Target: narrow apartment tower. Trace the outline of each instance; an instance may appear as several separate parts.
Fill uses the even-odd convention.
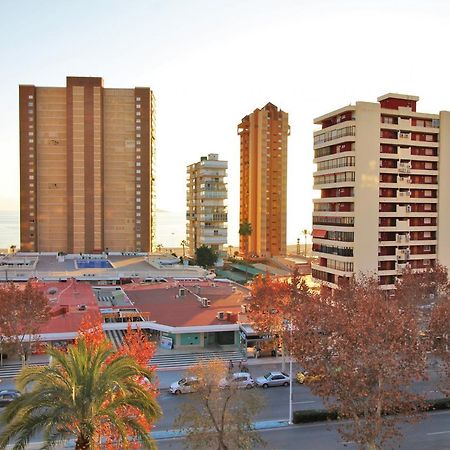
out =
[[[378,98],[378,103],[358,102],[321,116],[313,121],[322,128],[314,133],[314,162],[318,165],[314,177],[314,188],[321,191],[321,197],[314,200],[313,225],[313,254],[318,257],[318,264],[313,266],[313,277],[328,287],[336,288],[342,279],[369,272],[378,275],[381,288],[388,290],[393,289],[397,278],[406,267],[419,271],[434,265],[437,260],[450,267],[450,214],[448,210],[450,203],[450,113],[428,114],[415,111],[419,97],[389,93]]]
[[[19,86],[20,116],[20,170],[21,210],[20,227],[22,251],[43,252],[89,253],[101,251],[151,251],[154,243],[155,221],[154,165],[155,149],[155,113],[153,92],[148,88],[114,89],[104,88],[102,78],[90,77],[67,77],[66,87],[37,87],[33,85]]]
[[[244,117],[238,127],[238,133],[240,137],[240,224],[249,223],[251,227],[251,235],[240,235],[240,252],[245,255],[267,257],[286,254],[286,212],[287,190],[287,139],[290,132],[288,121],[288,114],[269,102],[267,105]]]
[[[206,157],[202,157],[199,162],[187,166],[187,238],[190,256],[193,256],[198,247],[205,245],[218,252],[219,256],[223,256],[223,246],[227,241],[227,208],[225,204],[227,197],[227,188],[225,180],[228,166],[227,161],[219,160],[219,155],[211,153]]]

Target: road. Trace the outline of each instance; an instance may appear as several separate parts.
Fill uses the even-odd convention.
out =
[[[353,443],[343,441],[336,430],[337,423],[318,423],[314,424],[296,425],[286,427],[260,431],[261,437],[268,443],[267,450],[352,450],[356,450],[357,446]],[[424,420],[414,425],[404,425],[402,429],[404,438],[398,441],[400,450],[450,450],[450,410],[426,414]],[[158,440],[158,450],[183,450],[183,439],[172,439],[170,440]]]
[[[266,389],[257,388],[264,400],[265,406],[256,418],[256,421],[281,420],[288,420],[289,387],[278,387]],[[160,421],[155,426],[155,431],[170,430],[174,428],[173,422],[180,410],[180,404],[192,402],[192,395],[188,394],[177,396],[170,394],[166,389],[162,389],[158,398],[164,414]],[[308,387],[293,383],[293,410],[321,408],[323,405],[321,399],[312,395]],[[288,443],[292,432],[297,434],[300,427],[306,435],[310,432],[314,434],[318,424],[297,426],[288,430],[276,430],[263,432],[269,441],[279,449],[299,447],[283,447],[284,438]],[[426,393],[429,398],[442,396],[436,390],[435,386],[437,377],[436,373],[430,373],[430,380],[413,384],[412,391]],[[263,367],[251,367],[252,376],[259,376],[259,372],[279,369],[279,367],[267,365]],[[182,376],[181,372],[165,373],[165,385],[177,380]],[[15,384],[12,378],[1,383],[0,389],[13,388]],[[448,441],[448,447],[438,447],[450,449],[450,431],[448,434],[436,435],[436,440],[440,436]],[[171,448],[163,447],[171,442],[161,442],[160,448]],[[35,442],[40,440],[38,435],[31,440]],[[436,448],[434,447],[416,447],[421,449]],[[446,417],[449,422],[448,429],[450,429],[450,417]],[[325,441],[329,443],[326,439],[331,439],[329,432]],[[173,441],[173,445],[179,445],[178,441]],[[298,438],[292,438],[296,444]],[[342,448],[340,447],[328,447],[321,448]],[[307,448],[320,448],[313,446]],[[320,440],[318,436],[313,438]],[[335,434],[333,439],[337,439]],[[282,439],[281,443],[278,439]]]

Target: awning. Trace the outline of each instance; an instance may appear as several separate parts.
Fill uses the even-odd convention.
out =
[[[312,237],[319,238],[325,238],[327,233],[327,231],[326,230],[314,229],[313,229],[312,233]]]

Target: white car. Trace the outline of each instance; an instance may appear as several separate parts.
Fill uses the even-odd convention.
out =
[[[288,386],[290,383],[290,377],[283,372],[273,371],[275,372],[269,372],[265,375],[256,379],[256,384],[261,387],[266,388],[273,386]]]
[[[232,373],[229,377],[221,379],[218,386],[222,389],[233,387],[242,388],[250,388],[254,387],[255,382],[249,373],[243,372]]]
[[[191,393],[196,391],[199,383],[199,380],[195,377],[188,377],[180,380],[171,384],[169,391],[173,394],[177,395],[180,394]]]

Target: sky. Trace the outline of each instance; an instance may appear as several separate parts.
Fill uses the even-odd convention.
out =
[[[157,149],[156,166],[157,208],[177,214],[178,220],[171,235],[177,240],[184,239],[185,223],[182,219],[186,201],[185,182],[187,165],[212,152],[229,161],[229,244],[238,243],[239,201],[239,139],[236,129],[241,118],[270,101],[288,113],[292,132],[288,142],[288,199],[287,244],[295,243],[303,229],[311,229],[312,198],[318,194],[313,191],[313,118],[356,101],[376,101],[377,97],[391,91],[421,96],[418,111],[433,112],[450,109],[450,60],[449,56],[450,2],[446,0],[239,0],[135,0],[131,1],[81,0],[0,0],[0,220],[5,211],[19,210],[19,148],[18,85],[64,86],[66,76],[102,76],[106,87],[150,86],[155,93],[157,112]],[[166,233],[157,227],[157,240]]]

